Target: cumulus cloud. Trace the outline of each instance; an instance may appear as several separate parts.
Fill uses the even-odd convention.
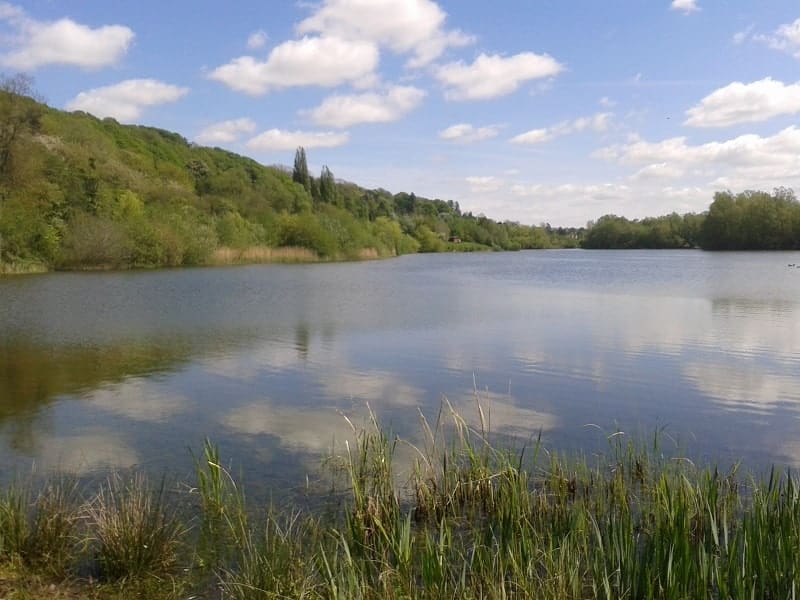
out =
[[[688,117],[684,124],[689,126],[705,128],[716,127],[724,127],[743,123],[762,122],[777,116],[796,114],[800,112],[800,82],[788,85],[768,77],[751,83],[734,82],[713,92],[701,100],[699,104],[689,109],[686,113]]]
[[[8,51],[0,54],[0,64],[6,67],[21,70],[31,70],[48,65],[62,65],[75,66],[87,69],[96,69],[112,65],[118,62],[127,51],[134,37],[134,32],[127,27],[119,25],[109,25],[93,28],[76,22],[68,18],[64,18],[54,21],[38,21],[27,16],[21,8],[7,3],[0,3],[0,19],[8,24],[13,32],[2,40],[3,45],[11,47]]]
[[[466,123],[459,123],[451,126],[439,132],[440,139],[463,144],[477,142],[496,137],[499,133],[499,127],[495,126],[474,127],[473,125]]]
[[[315,33],[338,36],[343,38],[369,40],[375,44],[387,47],[394,52],[412,55],[408,66],[421,67],[436,59],[448,48],[464,46],[472,42],[472,37],[456,30],[444,30],[446,14],[437,3],[430,0],[324,0],[316,12],[299,24],[297,29],[300,34]]]
[[[248,118],[240,118],[238,119],[228,120],[212,124],[203,129],[195,138],[198,143],[210,145],[213,144],[232,143],[238,140],[242,135],[251,134],[256,130],[256,123],[252,120]]]
[[[665,162],[647,165],[637,172],[630,178],[635,181],[653,179],[672,179],[682,177],[685,173],[685,169],[679,166],[672,165]]]
[[[605,112],[588,117],[581,117],[571,121],[564,121],[550,127],[534,129],[516,136],[510,140],[512,144],[536,144],[549,141],[557,137],[583,132],[589,130],[596,132],[601,132],[606,131],[613,114]]]
[[[764,137],[754,134],[743,135],[723,142],[712,142],[696,145],[689,144],[686,137],[676,137],[653,143],[639,139],[635,139],[626,144],[607,147],[595,153],[595,157],[606,159],[625,165],[659,165],[659,169],[701,169],[705,173],[718,175],[713,184],[722,188],[736,182],[736,187],[764,186],[762,182],[772,182],[786,185],[800,177],[800,128],[791,126],[771,136]]]
[[[319,125],[341,128],[346,128],[356,124],[371,123],[384,123],[398,120],[419,106],[426,95],[425,91],[412,86],[392,86],[382,93],[369,93],[349,95],[334,95],[324,100],[321,105],[308,112],[312,121]]]
[[[262,30],[258,30],[250,35],[247,40],[247,48],[254,50],[262,48],[265,46],[269,38],[266,32]]]
[[[143,111],[148,107],[177,101],[189,92],[188,88],[176,86],[151,79],[135,79],[123,81],[117,84],[93,89],[80,93],[66,105],[67,110],[81,110],[92,114],[100,118],[111,117],[121,121],[128,122],[134,121],[139,118]]]
[[[450,100],[487,100],[503,96],[515,92],[524,82],[554,76],[563,71],[564,66],[548,55],[525,52],[510,56],[480,54],[472,64],[465,64],[462,60],[444,65],[435,70],[435,76],[445,87],[445,95]]]
[[[242,56],[213,70],[208,77],[222,83],[234,90],[253,95],[261,95],[273,90],[297,86],[313,86],[332,87],[348,82],[356,82],[373,75],[379,61],[379,52],[376,45],[369,41],[351,40],[331,36],[306,38],[287,41],[273,48],[264,62],[250,56]]]
[[[662,179],[649,179],[627,180],[525,184],[520,183],[502,189],[495,193],[478,196],[479,200],[476,204],[471,204],[469,196],[465,194],[461,205],[463,210],[483,210],[504,219],[516,220],[525,223],[549,222],[567,226],[579,226],[604,214],[621,214],[631,218],[640,218],[676,211],[680,213],[701,211],[707,208],[715,190],[711,185],[666,185]]]
[[[588,184],[579,184],[568,183],[556,185],[544,185],[538,184],[526,186],[522,185],[515,185],[510,189],[514,195],[524,197],[558,197],[567,198],[576,196],[594,200],[612,200],[625,198],[630,190],[629,185],[612,183]]]
[[[697,0],[673,0],[670,9],[681,12],[687,15],[700,10],[699,6],[697,4]]]
[[[293,150],[302,145],[305,149],[317,148],[329,148],[336,147],[346,144],[349,140],[349,134],[345,132],[323,132],[301,131],[291,131],[276,129],[270,129],[253,138],[247,142],[247,147],[256,151],[282,151]]]
[[[739,45],[743,43],[750,37],[755,26],[752,24],[743,30],[737,32],[733,35],[732,40],[734,44]]]
[[[465,178],[471,192],[476,193],[480,193],[495,192],[502,188],[505,182],[501,179],[493,176],[472,176]]]
[[[800,17],[793,22],[781,25],[772,35],[758,35],[754,36],[754,40],[766,43],[771,48],[792,54],[795,58],[800,59]]]

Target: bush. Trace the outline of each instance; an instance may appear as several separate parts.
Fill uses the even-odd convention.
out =
[[[85,213],[80,213],[69,223],[63,241],[59,262],[59,266],[64,267],[118,268],[130,265],[134,254],[134,245],[125,226],[105,218],[92,216]]]
[[[278,246],[297,246],[311,249],[324,258],[332,256],[337,252],[337,245],[336,240],[329,230],[323,227],[315,216],[309,212],[296,215],[282,215],[278,222]]]

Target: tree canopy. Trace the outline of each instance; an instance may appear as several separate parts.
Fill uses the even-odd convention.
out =
[[[297,148],[292,170],[268,166],[221,149],[203,147],[190,143],[178,134],[150,127],[122,125],[110,118],[98,119],[86,113],[57,111],[35,101],[29,79],[13,78],[0,85],[0,265],[34,263],[51,268],[129,267],[209,263],[222,250],[243,255],[249,247],[301,246],[324,258],[357,258],[363,254],[385,256],[427,250],[515,249],[577,244],[577,234],[564,235],[514,223],[499,223],[483,216],[462,213],[458,204],[451,200],[427,199],[408,193],[393,194],[383,189],[365,189],[353,183],[338,181],[326,165],[317,179],[309,174],[305,148]]]

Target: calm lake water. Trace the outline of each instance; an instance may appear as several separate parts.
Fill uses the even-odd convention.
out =
[[[540,251],[515,253],[409,256],[381,262],[291,266],[280,265],[94,274],[74,273],[0,279],[0,451],[4,457],[0,478],[27,471],[64,471],[83,476],[131,466],[180,476],[191,471],[190,448],[197,451],[208,435],[247,479],[278,490],[301,485],[335,444],[351,434],[343,413],[362,420],[367,403],[395,433],[412,441],[420,439],[419,411],[434,420],[443,398],[472,419],[477,394],[490,414],[492,431],[527,439],[541,431],[546,448],[591,452],[607,448],[606,436],[619,429],[634,437],[648,438],[659,429],[691,458],[724,463],[739,459],[755,469],[773,463],[800,467],[800,267],[800,253],[705,253],[698,251]]]

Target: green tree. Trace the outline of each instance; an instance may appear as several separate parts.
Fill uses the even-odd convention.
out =
[[[9,183],[9,176],[14,154],[15,144],[24,131],[38,129],[43,107],[34,100],[33,79],[27,75],[19,74],[13,77],[0,77],[0,177],[3,183]]]
[[[295,154],[293,171],[292,176],[292,180],[303,186],[307,193],[311,194],[311,179],[309,173],[305,149],[302,147],[298,147]]]
[[[320,201],[327,204],[337,204],[338,194],[335,179],[331,171],[327,166],[323,166],[319,181],[319,193]]]

